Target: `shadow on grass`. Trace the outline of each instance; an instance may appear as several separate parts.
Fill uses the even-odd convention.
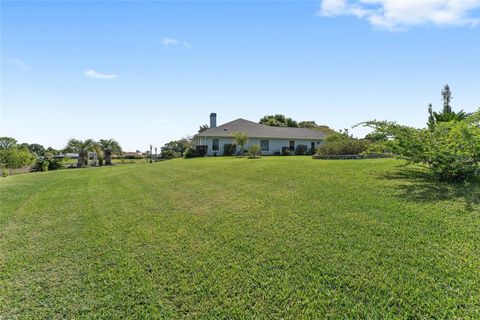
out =
[[[394,172],[381,175],[380,178],[399,181],[400,183],[395,185],[395,193],[404,198],[410,201],[424,203],[448,200],[463,200],[465,203],[465,210],[471,211],[480,207],[480,183],[479,178],[475,181],[456,183],[441,182],[436,179],[430,174],[420,168],[406,167],[401,166]]]

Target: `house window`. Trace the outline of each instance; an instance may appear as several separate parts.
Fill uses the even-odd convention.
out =
[[[219,139],[212,139],[212,150],[215,151],[219,151]]]
[[[260,141],[261,151],[269,151],[269,140],[262,140]]]
[[[295,143],[292,139],[290,142],[289,140],[289,147],[290,151],[295,151]]]
[[[311,149],[314,150],[315,148],[315,142],[311,142]]]

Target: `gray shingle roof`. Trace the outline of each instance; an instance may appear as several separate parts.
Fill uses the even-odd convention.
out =
[[[304,128],[274,127],[263,125],[240,118],[233,121],[226,123],[215,128],[211,128],[195,135],[195,137],[231,137],[233,132],[246,132],[250,138],[272,138],[295,139],[300,139],[313,140],[324,139],[325,133],[320,131]]]

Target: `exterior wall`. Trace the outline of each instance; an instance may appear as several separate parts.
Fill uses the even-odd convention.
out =
[[[269,151],[261,151],[262,155],[273,155],[277,152],[281,152],[282,147],[289,147],[290,139],[277,139],[255,138],[250,138],[245,148],[247,151],[252,144],[256,144],[261,145],[260,140],[269,140]],[[208,145],[208,156],[213,156],[215,152],[219,155],[223,155],[224,151],[224,144],[232,144],[236,142],[231,138],[219,137],[219,151],[212,151],[212,145],[213,139],[218,139],[214,137],[203,137],[197,136],[192,143],[195,145]],[[297,140],[293,139],[295,142],[295,147],[302,144],[307,146],[309,150],[311,147],[311,142],[315,142],[315,148],[316,148],[323,143],[323,140]]]

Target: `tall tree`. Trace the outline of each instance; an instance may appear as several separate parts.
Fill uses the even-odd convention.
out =
[[[73,139],[73,138],[69,140],[67,145],[65,149],[72,152],[78,153],[79,156],[77,160],[77,167],[84,167],[87,163],[88,165],[88,152],[93,150],[95,143],[92,139],[88,139],[83,141],[81,140]]]
[[[302,121],[298,123],[298,127],[301,128],[316,128],[319,126],[314,122],[316,121]]]
[[[178,155],[182,155],[185,150],[191,145],[191,139],[190,137],[186,137],[179,140],[170,141],[163,146],[161,148],[161,153],[167,153],[170,151],[175,151],[173,152],[180,154]]]
[[[448,84],[446,84],[442,90],[441,92],[443,103],[443,113],[448,113],[452,112],[452,108],[451,108],[450,104],[452,97],[452,95]]]
[[[275,127],[298,127],[298,123],[291,118],[281,114],[277,114],[273,115],[267,115],[260,119],[259,123],[262,124]]]
[[[448,83],[441,91],[443,103],[443,107],[442,112],[437,112],[433,111],[432,104],[428,104],[428,113],[429,115],[427,123],[428,127],[432,128],[439,122],[462,121],[470,115],[462,110],[458,112],[453,111],[451,107],[450,103],[452,99],[452,95]]]
[[[28,148],[30,151],[38,156],[43,156],[45,152],[45,147],[39,144],[30,144],[28,147]]]
[[[98,143],[98,144],[103,152],[105,160],[105,164],[107,165],[111,165],[112,164],[111,159],[112,154],[118,153],[122,153],[122,149],[120,145],[116,140],[112,139],[101,139]]]
[[[58,150],[51,147],[48,147],[45,151],[51,154],[52,155],[56,155],[61,154],[61,150]]]
[[[17,140],[11,137],[0,137],[0,150],[6,150],[14,148],[17,146]]]

